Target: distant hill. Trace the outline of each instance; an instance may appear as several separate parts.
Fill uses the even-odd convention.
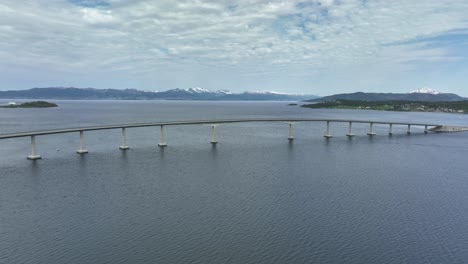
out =
[[[0,98],[11,99],[69,99],[73,100],[84,99],[92,100],[107,99],[132,100],[271,100],[269,101],[303,100],[318,97],[311,95],[306,95],[286,94],[268,91],[236,93],[233,93],[227,90],[218,90],[214,91],[202,88],[174,89],[158,92],[145,91],[134,89],[104,89],[86,88],[64,87],[46,87],[44,88],[34,88],[27,90],[0,91]]]
[[[31,102],[27,102],[19,104],[14,103],[10,103],[6,105],[0,105],[0,108],[43,108],[58,107],[58,105],[57,104],[44,101],[33,101]]]
[[[144,99],[153,96],[152,92],[146,92],[133,89],[117,90],[119,89],[105,89],[83,88],[77,88],[71,87],[67,88],[61,87],[54,87],[50,88],[34,88],[27,90],[0,91],[0,98],[17,99],[122,99]]]
[[[371,93],[358,92],[354,93],[349,93],[339,94],[306,100],[308,102],[320,102],[342,100],[370,101],[423,101],[427,102],[448,101],[460,101],[468,99],[451,93],[420,93],[416,92],[410,93]]]
[[[435,112],[458,113],[468,113],[468,100],[464,101],[444,102],[400,101],[365,101],[343,100],[337,100],[335,101],[328,101],[301,105],[301,107],[312,108],[348,109],[378,110],[391,111],[402,111],[425,112]]]

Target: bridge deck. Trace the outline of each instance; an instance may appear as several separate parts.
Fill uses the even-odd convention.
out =
[[[241,123],[246,122],[328,122],[342,122],[384,124],[400,125],[423,126],[442,126],[438,124],[420,123],[402,122],[380,121],[364,120],[334,119],[316,118],[261,118],[257,119],[236,119],[214,120],[181,121],[169,122],[140,123],[130,124],[103,125],[99,126],[81,127],[48,130],[34,131],[12,133],[0,135],[0,139],[45,135],[76,132],[85,131],[106,130],[110,129],[133,128],[143,127],[164,126],[190,125],[205,124]]]

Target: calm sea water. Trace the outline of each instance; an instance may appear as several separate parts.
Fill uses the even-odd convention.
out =
[[[287,142],[287,125],[282,123],[260,123],[228,124],[218,127],[218,146],[210,146],[210,126],[167,127],[167,149],[158,148],[158,128],[140,128],[127,130],[129,151],[119,151],[120,130],[85,132],[89,154],[81,156],[75,153],[79,143],[77,133],[37,137],[41,160],[34,162],[25,159],[30,150],[28,138],[0,140],[0,263],[468,263],[468,133],[438,134],[423,134],[421,128],[414,128],[412,135],[405,135],[406,127],[394,127],[395,135],[389,138],[386,126],[376,126],[377,137],[366,137],[367,125],[354,124],[355,139],[346,139],[347,124],[332,124],[333,139],[324,140],[325,123],[296,123],[294,143]],[[282,102],[188,102],[166,101],[58,101],[59,109],[0,109],[0,133],[107,124],[206,119],[272,117],[320,117],[425,122],[468,126],[468,115],[427,113],[405,113],[365,111],[305,109]]]

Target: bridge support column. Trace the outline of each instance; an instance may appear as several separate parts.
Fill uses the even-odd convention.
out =
[[[425,125],[424,133],[428,133],[428,127],[429,126]]]
[[[294,123],[290,122],[288,122],[289,129],[288,140],[292,141],[293,139],[294,141],[293,128]]]
[[[125,128],[122,128],[122,145],[118,147],[122,150],[126,150],[129,149],[129,146],[127,146],[126,139],[126,132]]]
[[[330,133],[330,121],[326,121],[326,134],[323,136],[326,138],[332,138],[332,135]]]
[[[32,160],[42,159],[41,158],[41,156],[37,154],[36,149],[37,151],[36,147],[36,143],[35,136],[31,136],[31,149],[32,147],[31,153],[28,157],[27,155],[27,159]]]
[[[210,143],[212,144],[216,144],[218,143],[217,139],[217,135],[216,131],[217,125],[213,125],[211,126],[212,130],[211,140]]]
[[[391,136],[393,133],[393,124],[389,124],[389,135]]]
[[[412,125],[408,124],[407,129],[407,134],[411,134],[411,126]]]
[[[157,145],[160,147],[165,147],[168,145],[165,142],[164,127],[162,124],[160,127],[160,143]]]
[[[368,131],[367,135],[372,136],[376,135],[376,133],[374,131],[373,127],[373,123],[370,123],[369,132]]]
[[[85,149],[84,137],[84,133],[83,131],[79,131],[80,135],[80,146],[79,150],[75,151],[79,154],[84,154],[88,153],[88,150]]]
[[[348,134],[347,132],[346,136],[351,137],[355,136],[352,132],[352,122],[349,122]]]

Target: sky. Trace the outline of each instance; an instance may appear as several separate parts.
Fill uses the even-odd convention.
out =
[[[100,0],[0,0],[0,90],[16,90],[37,87],[56,87],[133,88],[152,91],[161,91],[177,88],[201,87],[212,90],[225,89],[235,92],[266,90],[288,93],[326,95],[359,91],[368,92],[408,92],[424,87],[468,97],[468,0],[292,0]]]

